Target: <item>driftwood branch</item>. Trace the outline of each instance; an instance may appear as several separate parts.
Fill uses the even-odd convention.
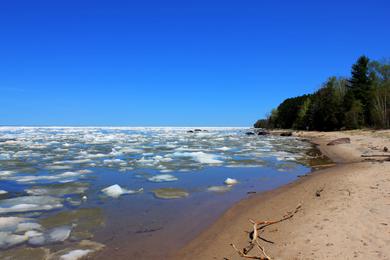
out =
[[[360,156],[366,158],[373,157],[390,157],[390,154],[373,154],[371,155],[362,155]]]
[[[267,254],[264,247],[260,245],[259,239],[259,231],[263,230],[267,227],[281,222],[287,220],[291,218],[302,208],[301,204],[298,204],[296,208],[292,211],[287,212],[282,218],[274,221],[260,221],[248,220],[252,223],[253,227],[253,231],[249,233],[251,239],[248,246],[247,246],[241,250],[236,247],[232,242],[231,245],[236,252],[238,253],[238,255],[244,258],[253,259],[265,260],[269,260],[273,259],[269,256]],[[249,253],[255,246],[258,248],[263,256],[249,255]]]

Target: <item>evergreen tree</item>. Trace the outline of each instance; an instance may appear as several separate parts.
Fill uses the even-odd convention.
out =
[[[370,108],[373,100],[372,95],[372,87],[370,78],[369,74],[369,70],[368,66],[370,61],[366,56],[361,56],[357,61],[352,67],[350,83],[350,89],[355,99],[360,101],[362,106],[364,118],[364,124],[370,124],[372,123],[370,115]]]

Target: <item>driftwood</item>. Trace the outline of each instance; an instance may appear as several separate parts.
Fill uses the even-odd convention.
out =
[[[259,235],[259,231],[263,230],[267,227],[281,222],[289,219],[293,217],[301,208],[301,204],[298,204],[296,208],[292,211],[288,212],[280,219],[273,221],[257,221],[249,220],[253,226],[253,231],[249,234],[251,239],[248,246],[241,250],[236,247],[233,243],[230,244],[233,248],[238,254],[240,256],[244,258],[251,259],[268,260],[273,259],[269,256],[267,254],[264,247],[260,243],[258,239],[261,239],[268,242],[273,243],[273,242],[263,239]],[[262,256],[253,255],[249,255],[250,251],[256,246],[262,254]]]
[[[316,190],[315,196],[316,195],[318,197],[322,196],[321,195],[321,193],[324,189],[324,187],[319,188],[321,189]]]
[[[375,154],[371,155],[361,155],[361,157],[366,157],[364,158],[371,157],[390,157],[390,154]]]
[[[332,163],[328,164],[324,164],[314,165],[310,167],[317,168],[321,168],[332,167],[336,165],[335,163]]]

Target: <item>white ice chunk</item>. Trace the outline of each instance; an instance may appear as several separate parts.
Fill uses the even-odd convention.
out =
[[[232,149],[230,148],[225,146],[223,147],[215,148],[218,150],[223,151],[227,151]]]
[[[2,200],[0,202],[0,214],[34,211],[50,210],[63,207],[61,199],[48,196],[24,196],[20,197]]]
[[[49,239],[49,242],[60,242],[64,241],[69,237],[71,232],[71,228],[67,226],[63,226],[65,227],[60,227],[52,229],[50,233],[48,235]]]
[[[222,164],[223,162],[223,161],[216,159],[220,157],[218,156],[213,154],[209,154],[202,152],[176,152],[172,154],[172,155],[176,157],[190,157],[194,159],[196,161],[203,164]]]
[[[22,232],[34,230],[41,230],[42,228],[42,226],[40,224],[32,222],[26,222],[24,223],[20,223],[17,225],[16,232]]]
[[[8,192],[9,191],[1,190],[0,191],[0,195],[7,194]]]
[[[9,232],[0,232],[0,248],[3,249],[11,247],[22,243],[26,241],[27,241],[28,237],[24,235],[16,235]]]
[[[12,175],[16,173],[15,171],[5,170],[4,171],[0,171],[0,177],[8,176]]]
[[[12,232],[16,230],[19,223],[23,222],[27,220],[26,218],[16,217],[0,217],[0,231],[12,231]]]
[[[212,186],[208,187],[208,189],[206,190],[213,192],[225,192],[230,191],[232,187],[231,186],[231,185],[226,186],[226,185],[224,186]]]
[[[239,182],[235,179],[231,178],[228,178],[223,182],[227,185],[233,185],[238,183]]]
[[[147,179],[150,181],[155,182],[165,182],[174,181],[178,180],[178,178],[172,175],[168,174],[161,174],[153,176]]]
[[[52,229],[48,231],[43,234],[32,233],[33,235],[29,237],[28,242],[30,244],[36,246],[40,246],[42,245],[55,243],[62,242],[68,239],[71,233],[71,227],[67,226],[63,226],[61,227],[57,227]]]
[[[121,187],[117,184],[110,186],[106,188],[102,189],[102,192],[106,194],[106,195],[114,198],[118,198],[120,196],[124,194],[131,194],[138,193],[143,191],[143,188],[141,188],[137,190],[128,190]]]
[[[93,250],[87,249],[76,249],[78,250],[73,250],[65,254],[60,257],[61,260],[75,260],[80,259],[92,252],[93,252]]]
[[[40,236],[44,235],[40,232],[34,230],[30,230],[30,231],[25,232],[25,234],[23,234],[29,238]]]

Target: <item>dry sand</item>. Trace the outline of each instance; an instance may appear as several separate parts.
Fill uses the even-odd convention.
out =
[[[247,219],[262,220],[274,220],[283,216],[286,212],[295,208],[298,203],[302,203],[302,208],[293,218],[270,227],[260,235],[273,243],[261,241],[268,254],[274,259],[390,259],[390,162],[366,161],[360,156],[371,154],[390,154],[382,152],[385,146],[390,149],[390,131],[372,131],[321,132],[295,132],[294,135],[306,138],[318,144],[321,151],[337,163],[334,167],[316,171],[295,182],[273,191],[262,194],[256,194],[236,204],[211,226],[174,256],[175,259],[241,259],[229,244],[234,243],[238,248],[242,248],[249,244],[248,232],[253,228]],[[351,138],[351,143],[332,146],[325,145],[330,141],[342,137],[347,137]],[[316,192],[322,189],[320,196],[316,196]],[[252,252],[261,255],[255,248]]]

